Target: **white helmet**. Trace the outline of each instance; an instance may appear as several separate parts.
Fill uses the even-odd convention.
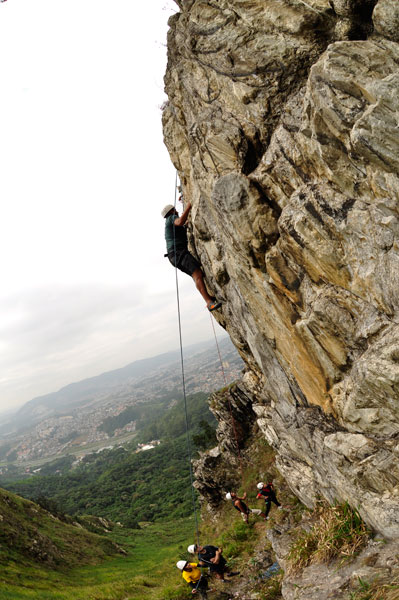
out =
[[[187,563],[187,561],[181,560],[176,563],[176,567],[181,570],[183,570]]]
[[[162,217],[166,217],[167,214],[173,209],[174,209],[174,206],[170,204],[168,204],[162,209],[161,213]]]
[[[228,500],[231,500],[232,498],[231,494],[232,493],[228,492],[225,497],[227,501]]]
[[[264,483],[263,482],[259,482],[257,485],[257,487],[259,490],[263,488],[264,487]]]
[[[189,545],[187,549],[188,552],[192,554],[196,553],[195,552],[195,547],[196,547],[194,543],[193,545]]]

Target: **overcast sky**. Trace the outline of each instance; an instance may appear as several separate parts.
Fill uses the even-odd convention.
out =
[[[0,412],[78,380],[178,347],[174,270],[164,257],[162,206],[174,202],[175,172],[163,143],[160,108],[164,100],[163,77],[166,65],[167,19],[178,7],[172,0],[135,1],[129,0],[8,0],[0,4],[0,187],[1,210],[0,231],[1,278],[0,297]],[[209,315],[190,277],[179,276],[183,315],[183,341],[188,344],[212,337]]]

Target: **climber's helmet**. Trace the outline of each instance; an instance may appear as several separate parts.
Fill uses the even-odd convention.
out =
[[[162,209],[161,214],[164,218],[168,215],[170,211],[174,209],[174,206],[170,204],[168,204]]]
[[[183,570],[187,563],[187,561],[181,560],[176,563],[176,567],[180,570]]]
[[[257,485],[257,489],[261,490],[264,486],[264,483],[263,482],[259,482]]]

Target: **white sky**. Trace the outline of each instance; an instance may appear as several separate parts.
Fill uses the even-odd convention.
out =
[[[0,412],[67,384],[124,365],[135,360],[177,348],[178,344],[174,270],[164,257],[163,221],[159,212],[165,204],[174,202],[175,171],[163,144],[160,107],[164,101],[163,78],[166,65],[167,18],[178,8],[172,0],[133,1],[127,0],[9,0],[0,4],[0,245],[1,267],[0,309]],[[183,314],[183,341],[190,344],[213,336],[208,314],[190,277],[179,276]]]

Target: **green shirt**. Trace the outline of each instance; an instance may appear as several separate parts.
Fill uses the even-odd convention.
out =
[[[165,219],[165,236],[167,251],[168,253],[174,251],[174,241],[176,245],[176,250],[180,250],[187,249],[187,234],[185,226],[175,226],[174,221],[179,217],[175,214],[172,214]]]

